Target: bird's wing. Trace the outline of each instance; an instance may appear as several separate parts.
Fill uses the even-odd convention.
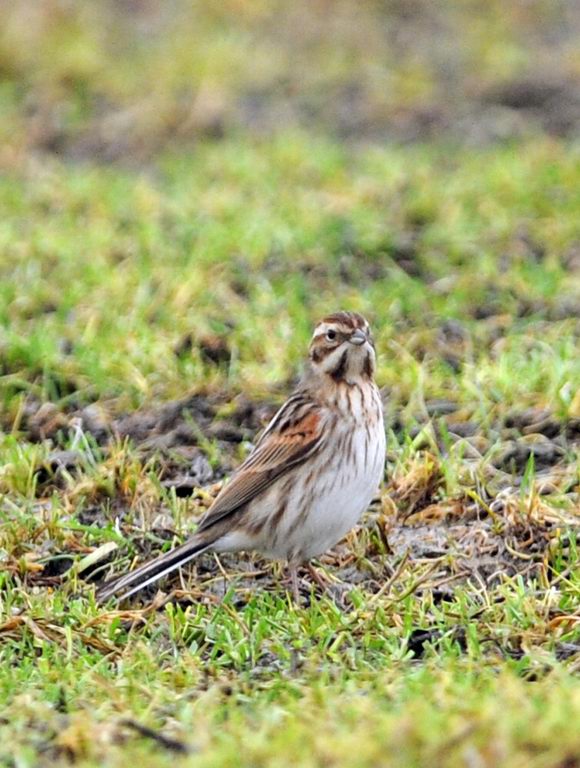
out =
[[[290,398],[277,413],[269,424],[254,450],[240,467],[229,483],[224,487],[200,523],[198,532],[204,531],[252,500],[291,468],[301,463],[318,451],[324,441],[326,432],[323,428],[325,420],[323,410],[304,393],[298,393]]]

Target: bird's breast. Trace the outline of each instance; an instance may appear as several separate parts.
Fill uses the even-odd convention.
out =
[[[252,511],[252,518],[265,522],[253,547],[272,557],[293,560],[306,560],[328,550],[356,525],[378,489],[383,474],[385,455],[385,434],[382,419],[377,417],[362,424],[351,421],[340,420],[333,425],[334,434],[326,440],[320,452],[287,474],[267,492]]]

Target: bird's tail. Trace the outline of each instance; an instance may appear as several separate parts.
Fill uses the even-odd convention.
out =
[[[113,596],[118,595],[120,600],[126,598],[189,562],[210,547],[212,542],[201,541],[195,536],[181,545],[132,571],[124,575],[105,583],[97,592],[97,601],[102,602]]]

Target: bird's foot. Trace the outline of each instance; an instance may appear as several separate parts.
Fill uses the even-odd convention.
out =
[[[295,564],[288,564],[288,576],[284,580],[284,582],[290,589],[294,601],[298,606],[300,603],[300,589],[298,573],[298,566]]]
[[[340,607],[345,608],[345,598],[349,593],[352,586],[334,582],[326,577],[316,568],[308,562],[301,565],[310,577],[310,585],[314,584],[319,588],[322,593],[327,595]],[[296,605],[300,605],[302,599],[301,588],[308,590],[308,580],[299,578],[299,565],[288,564],[288,576],[283,580],[289,590]]]
[[[309,562],[304,564],[304,566],[311,578],[322,591],[323,593],[329,591],[333,585],[331,581],[326,578]]]
[[[343,609],[347,607],[348,603],[348,596],[354,585],[338,581],[332,580],[321,574],[321,572],[310,563],[306,563],[305,567],[311,578],[321,590],[323,594],[325,594],[332,599],[339,608]]]

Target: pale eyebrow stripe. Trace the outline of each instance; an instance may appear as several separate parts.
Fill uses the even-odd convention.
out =
[[[313,335],[313,339],[325,335],[328,330],[331,329],[335,330],[339,333],[347,334],[352,332],[354,329],[341,325],[324,323],[318,326],[315,330]]]

